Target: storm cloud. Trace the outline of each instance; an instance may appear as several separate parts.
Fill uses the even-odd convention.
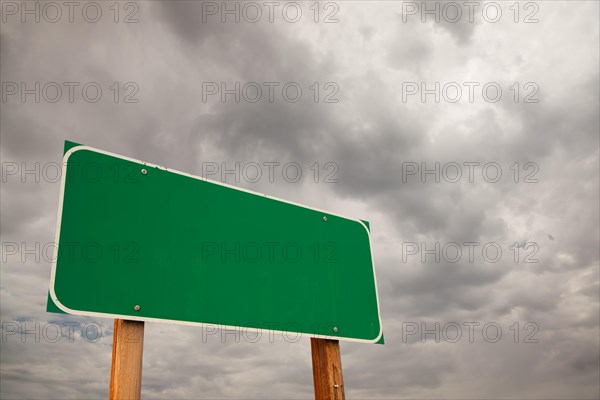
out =
[[[199,175],[220,169],[207,177],[370,222],[385,346],[341,342],[345,389],[348,398],[600,398],[599,205],[599,7],[597,2],[538,1],[496,3],[501,15],[487,2],[476,2],[471,21],[464,5],[460,19],[441,2],[388,2],[349,1],[327,2],[259,2],[145,1],[118,4],[118,13],[107,3],[99,3],[100,17],[82,2],[71,16],[65,5],[59,18],[41,2],[26,3],[40,15],[23,14],[22,2],[3,2],[0,44],[2,92],[0,127],[2,172],[1,209],[2,262],[0,291],[2,328],[0,393],[3,398],[107,398],[110,373],[112,320],[50,314],[45,312],[57,207],[60,187],[53,168],[61,163],[64,139]],[[313,395],[309,340],[264,336],[256,342],[235,332],[146,323],[142,396],[149,398],[308,398]],[[273,179],[246,180],[243,173],[222,175],[237,165],[278,163]],[[73,332],[63,329],[61,340],[51,341],[43,327],[77,325]],[[290,162],[302,169],[298,182],[283,171]]]

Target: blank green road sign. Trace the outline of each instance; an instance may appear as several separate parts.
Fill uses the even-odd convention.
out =
[[[66,142],[56,237],[58,248],[52,268],[48,309],[78,315],[178,323],[192,325],[213,324],[223,328],[245,328],[252,331],[265,330],[312,336],[371,343],[381,342],[382,332],[369,230],[366,222],[297,204],[89,147]]]

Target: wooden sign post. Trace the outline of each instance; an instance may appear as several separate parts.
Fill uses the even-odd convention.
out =
[[[109,397],[110,400],[137,400],[141,399],[142,366],[143,350],[144,328],[144,322],[119,319],[114,319],[114,328],[111,376],[110,382]]]
[[[311,345],[313,369],[315,400],[344,400],[345,398],[339,342],[338,340],[311,338]]]

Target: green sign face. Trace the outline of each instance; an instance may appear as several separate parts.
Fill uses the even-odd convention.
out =
[[[299,333],[311,336],[372,343],[382,340],[382,332],[369,231],[366,223],[297,204],[96,149],[66,142],[56,237],[58,249],[52,268],[48,309],[79,315],[188,324],[214,324],[224,328],[244,327],[249,329]]]

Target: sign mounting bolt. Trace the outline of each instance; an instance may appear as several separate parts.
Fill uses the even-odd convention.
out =
[[[327,216],[323,216],[323,220],[326,221],[327,221]]]
[[[135,311],[138,311],[142,308],[138,305],[135,305],[134,308]]]
[[[333,327],[333,330],[336,334],[338,331],[338,327]]]
[[[146,169],[142,169],[141,172],[144,176],[145,175],[147,174],[147,170]]]

